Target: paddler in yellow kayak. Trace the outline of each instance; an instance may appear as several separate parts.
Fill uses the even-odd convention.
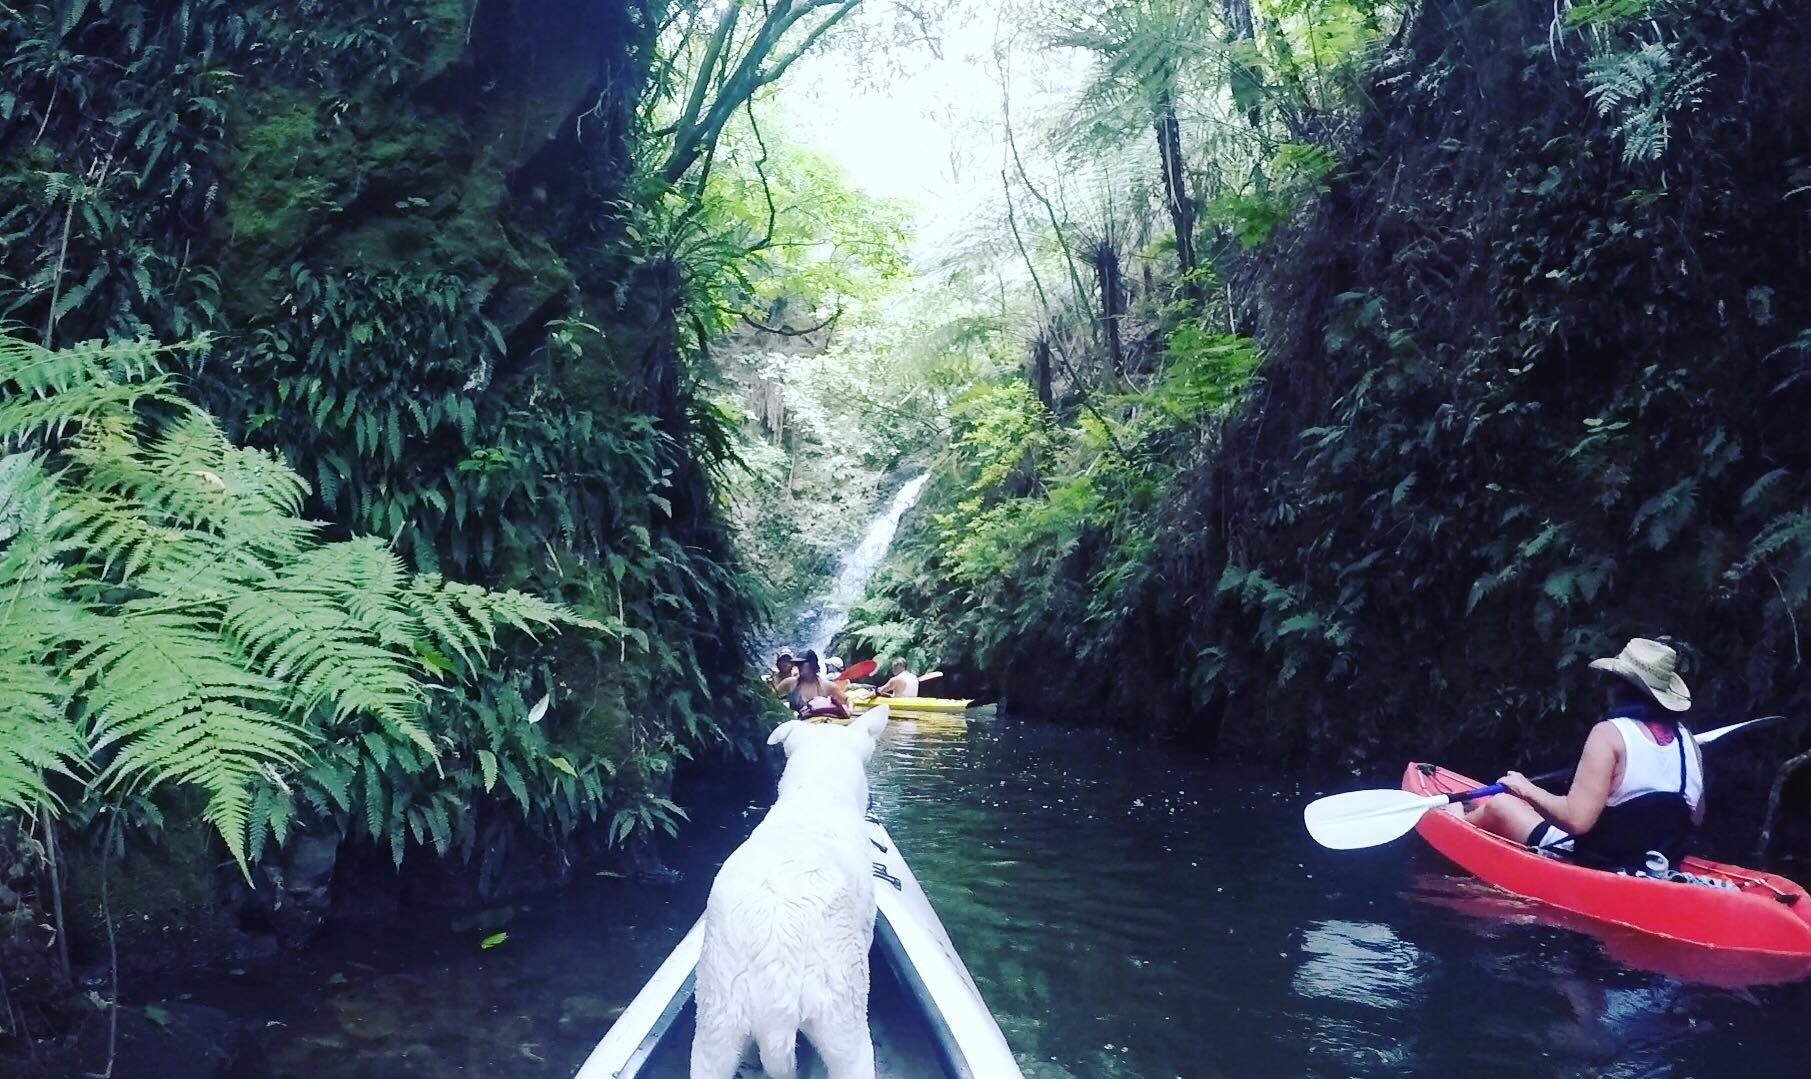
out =
[[[877,696],[885,697],[914,698],[919,694],[919,677],[910,671],[905,659],[895,659],[890,666],[890,678],[877,691]]]
[[[807,650],[798,662],[798,673],[780,683],[775,689],[800,718],[833,718],[850,716],[848,697],[842,686],[823,677],[819,667],[819,658],[814,650]]]
[[[1609,686],[1607,716],[1592,728],[1567,794],[1553,795],[1513,770],[1497,781],[1510,793],[1480,800],[1467,808],[1468,818],[1481,827],[1536,848],[1571,854],[1582,863],[1612,869],[1657,869],[1650,856],[1658,853],[1670,867],[1679,866],[1691,835],[1704,818],[1704,779],[1700,747],[1678,717],[1692,706],[1689,689],[1676,671],[1677,652],[1661,642],[1636,637],[1616,656],[1591,662],[1590,667],[1616,676]]]

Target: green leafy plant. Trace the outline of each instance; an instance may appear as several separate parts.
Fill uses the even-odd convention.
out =
[[[369,723],[366,744],[406,746],[432,757],[440,751],[422,719],[427,656],[442,673],[470,679],[496,646],[499,632],[539,633],[560,625],[604,628],[521,592],[496,592],[406,572],[396,556],[375,539],[324,540],[319,526],[296,516],[306,486],[268,453],[232,446],[209,417],[175,394],[163,349],[148,345],[83,345],[53,352],[9,336],[0,340],[0,438],[22,449],[0,461],[4,592],[15,598],[0,652],[7,662],[0,684],[20,708],[7,714],[9,751],[0,758],[0,800],[22,809],[48,797],[55,777],[81,778],[102,796],[189,784],[206,793],[206,815],[243,868],[253,849],[247,835],[292,815],[284,779],[309,766],[325,728],[355,720]]]

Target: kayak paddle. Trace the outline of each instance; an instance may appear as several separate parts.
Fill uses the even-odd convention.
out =
[[[1425,796],[1399,789],[1364,790],[1322,797],[1308,804],[1303,811],[1304,824],[1316,842],[1330,849],[1358,849],[1388,843],[1412,830],[1424,812],[1451,804],[1467,802],[1505,792],[1499,783],[1467,791]],[[1783,721],[1788,717],[1775,715],[1739,722],[1694,736],[1701,747],[1742,729]],[[1563,769],[1530,778],[1537,785],[1565,778],[1573,770]]]
[[[871,659],[858,662],[849,667],[834,680],[838,683],[845,683],[851,680],[863,678],[873,673],[879,664]]]
[[[920,676],[918,680],[921,684],[924,682],[940,678],[944,676],[944,672],[940,670],[935,670]]]

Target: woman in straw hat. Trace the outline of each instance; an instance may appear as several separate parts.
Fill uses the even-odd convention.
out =
[[[1656,851],[1672,866],[1680,864],[1693,829],[1702,822],[1704,781],[1700,748],[1678,718],[1691,704],[1689,689],[1677,672],[1677,652],[1661,642],[1635,637],[1617,656],[1592,662],[1590,667],[1610,674],[1607,716],[1590,731],[1571,785],[1564,795],[1550,793],[1513,770],[1499,780],[1509,793],[1483,800],[1467,809],[1473,823],[1536,848],[1573,854],[1579,861],[1608,868],[1644,868]]]

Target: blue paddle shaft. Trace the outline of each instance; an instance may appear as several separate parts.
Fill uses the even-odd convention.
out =
[[[1493,784],[1463,792],[1452,793],[1447,796],[1449,803],[1458,802],[1466,802],[1505,793],[1506,789],[1500,784]],[[1531,777],[1530,782],[1540,785],[1564,779],[1572,775],[1573,769],[1562,769]]]

